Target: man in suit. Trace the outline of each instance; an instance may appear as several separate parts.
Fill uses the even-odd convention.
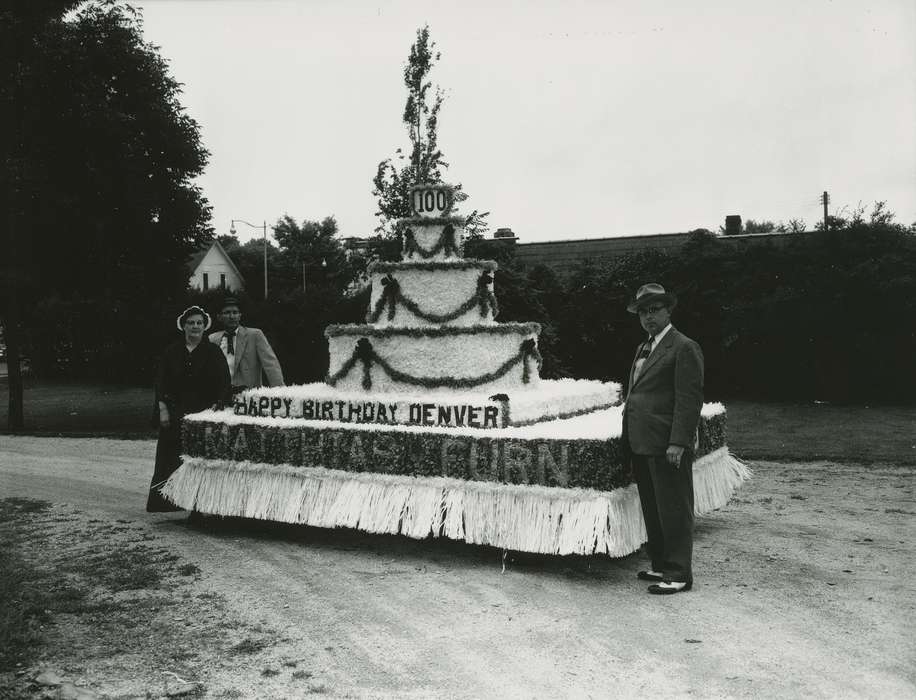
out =
[[[209,336],[210,341],[219,346],[225,356],[230,371],[233,394],[245,388],[262,386],[266,375],[266,384],[270,386],[284,386],[282,370],[275,354],[264,334],[260,329],[241,326],[241,314],[238,301],[232,297],[226,297],[220,309],[219,318],[224,329]]]
[[[703,399],[704,360],[698,344],[675,329],[669,320],[677,298],[658,284],[650,283],[641,287],[626,310],[637,315],[648,337],[638,348],[630,373],[623,417],[622,444],[630,459],[638,488],[647,534],[647,553],[651,561],[651,569],[637,573],[638,579],[652,582],[648,589],[652,594],[670,594],[690,590],[693,583],[691,563],[694,500],[692,468],[697,431]]]

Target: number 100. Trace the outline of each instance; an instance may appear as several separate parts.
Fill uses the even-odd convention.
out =
[[[417,213],[446,211],[448,198],[446,192],[442,190],[422,190],[414,192],[414,208]]]

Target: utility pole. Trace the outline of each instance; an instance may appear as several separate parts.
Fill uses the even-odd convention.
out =
[[[828,192],[824,191],[821,198],[823,206],[823,215],[824,231],[827,232],[828,230],[828,210],[829,196]]]

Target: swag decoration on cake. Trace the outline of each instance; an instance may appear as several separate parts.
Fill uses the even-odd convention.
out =
[[[188,415],[182,425],[183,464],[162,488],[165,495],[183,508],[216,514],[404,535],[416,538],[445,537],[507,549],[555,554],[627,555],[646,539],[636,487],[622,458],[620,384],[587,380],[541,380],[540,324],[499,322],[494,283],[498,279],[496,262],[462,258],[464,219],[453,215],[454,190],[445,184],[424,184],[411,188],[412,216],[399,222],[403,232],[402,261],[370,264],[371,296],[365,324],[328,326],[329,371],[325,382],[297,386],[249,389],[240,394],[231,408]],[[722,404],[707,404],[702,411],[694,473],[696,511],[702,513],[723,506],[749,473],[729,452],[726,441],[726,412]]]

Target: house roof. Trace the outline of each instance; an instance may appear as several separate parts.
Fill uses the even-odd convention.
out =
[[[192,274],[195,272],[203,259],[209,251],[212,245],[207,245],[194,253],[189,259],[187,263],[188,270]]]
[[[238,275],[239,279],[244,281],[244,278],[232,259],[225,250],[218,240],[214,239],[212,243],[199,250],[190,257],[188,263],[188,267],[192,275],[195,274],[203,260],[210,251],[215,248],[218,253],[225,259],[232,270]]]

